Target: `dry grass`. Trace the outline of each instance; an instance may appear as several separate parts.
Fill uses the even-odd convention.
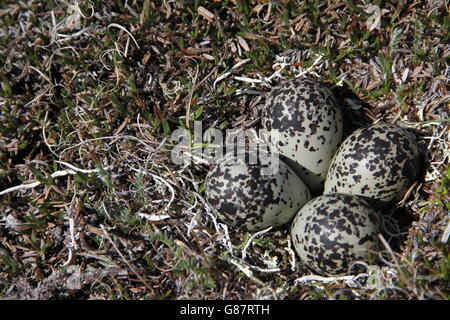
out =
[[[437,299],[449,299],[450,255],[448,244],[450,200],[449,131],[449,2],[444,0],[383,2],[379,18],[364,1],[168,1],[1,1],[0,12],[0,296],[7,299]],[[217,221],[202,197],[203,181],[210,164],[174,165],[170,159],[170,134],[177,128],[193,129],[193,121],[202,120],[204,128],[250,128],[258,125],[259,110],[271,86],[303,74],[332,84],[345,112],[348,132],[361,125],[382,119],[415,129],[425,154],[423,175],[391,213],[400,226],[385,243],[381,265],[366,265],[366,272],[356,276],[324,278],[313,275],[299,263],[291,247],[287,227],[251,235],[226,226]]]

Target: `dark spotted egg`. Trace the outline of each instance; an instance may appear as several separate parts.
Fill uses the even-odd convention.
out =
[[[393,124],[380,122],[371,126],[359,129],[346,138],[335,155],[330,166],[325,183],[324,193],[346,193],[368,197],[376,208],[382,208],[401,198],[409,187],[418,177],[420,165],[420,158],[415,137],[409,131]]]
[[[375,253],[379,246],[378,236],[379,230],[379,215],[366,201],[359,197],[346,194],[330,194],[317,197],[307,203],[294,218],[291,228],[291,237],[296,251],[302,262],[319,274],[330,275],[347,274],[352,263],[356,261],[370,261],[370,257]]]
[[[274,88],[270,93],[262,112],[262,134],[267,143],[282,155],[288,158],[286,161],[309,187],[312,192],[318,194],[322,192],[323,185],[330,162],[342,139],[343,124],[341,111],[338,107],[333,93],[323,85],[310,79],[295,79],[286,82]]]
[[[205,199],[213,209],[220,220],[227,224],[251,231],[261,230],[270,226],[276,227],[289,222],[303,205],[312,198],[307,187],[291,168],[277,158],[271,158],[277,161],[267,161],[249,162],[248,153],[244,153],[245,157],[226,157],[212,168],[206,177],[205,186]]]

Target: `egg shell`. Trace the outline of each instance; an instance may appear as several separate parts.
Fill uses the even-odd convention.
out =
[[[367,197],[376,208],[385,208],[402,197],[409,187],[418,177],[420,170],[420,156],[415,137],[409,131],[393,124],[380,122],[371,126],[358,129],[346,138],[336,153],[330,166],[325,183],[324,193],[347,193]]]
[[[332,92],[321,83],[308,79],[295,79],[286,82],[272,89],[262,111],[262,132],[264,140],[277,152],[288,158],[287,162],[308,186],[313,193],[318,194],[323,191],[323,186],[327,171],[333,156],[342,140],[342,134],[343,128],[341,111]]]
[[[205,186],[205,198],[220,220],[230,225],[250,231],[256,231],[264,229],[270,226],[276,227],[289,222],[303,205],[312,198],[307,187],[291,168],[279,159],[278,170],[272,174],[267,174],[268,165],[259,163],[249,164],[247,152],[244,158],[239,156],[235,162],[233,157],[226,157],[212,168],[206,177]]]
[[[291,237],[296,251],[302,262],[319,274],[330,275],[346,274],[352,262],[359,260],[367,260],[372,252],[378,250],[379,244],[378,236],[380,216],[366,201],[356,196],[344,194],[329,194],[317,197],[307,203],[296,215],[291,226]]]

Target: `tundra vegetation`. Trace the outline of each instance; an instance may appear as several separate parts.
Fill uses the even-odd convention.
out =
[[[90,0],[31,0],[15,1],[0,1],[0,297],[7,299],[367,299],[449,299],[450,256],[449,245],[450,176],[449,155],[449,2],[445,0],[408,1],[310,0],[210,0]],[[341,102],[345,123],[344,136],[363,125],[380,120],[398,123],[415,131],[424,154],[422,176],[387,215],[399,225],[384,242],[380,265],[366,265],[358,276],[320,277],[301,265],[293,250],[287,226],[255,233],[243,232],[219,222],[203,199],[204,179],[212,163],[203,159],[187,164],[171,162],[172,133],[179,128],[193,133],[194,123],[200,120],[204,128],[241,129],[258,128],[261,108],[271,87],[291,78],[305,76],[327,83]]]

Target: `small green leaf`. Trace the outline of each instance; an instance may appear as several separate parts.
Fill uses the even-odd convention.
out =
[[[168,120],[166,119],[162,120],[162,122],[163,130],[165,134],[170,134],[171,131]]]
[[[30,170],[33,174],[36,179],[41,183],[45,185],[49,185],[49,186],[53,184],[53,179],[50,174],[46,173],[43,173],[36,169],[32,167],[29,167]]]

